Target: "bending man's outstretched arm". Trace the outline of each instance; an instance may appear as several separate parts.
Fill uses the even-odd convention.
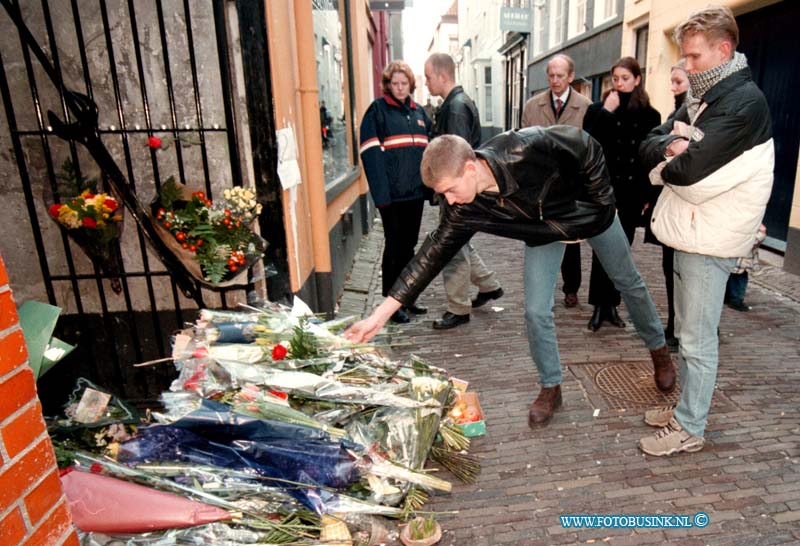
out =
[[[373,312],[370,316],[352,325],[344,334],[345,338],[355,343],[359,343],[368,341],[373,338],[395,312],[403,306],[399,301],[389,295]]]

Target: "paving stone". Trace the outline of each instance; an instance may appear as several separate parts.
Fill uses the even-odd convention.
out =
[[[465,546],[585,544],[636,545],[640,544],[723,545],[800,544],[800,422],[796,408],[800,407],[800,278],[769,265],[751,279],[746,298],[753,310],[743,314],[724,307],[720,324],[720,359],[715,396],[708,422],[706,450],[659,459],[640,454],[637,439],[654,431],[642,422],[642,409],[605,409],[588,368],[597,363],[646,361],[649,355],[632,327],[624,304],[619,310],[628,324],[624,330],[605,326],[593,334],[586,327],[592,308],[587,304],[591,251],[585,243],[581,245],[583,280],[576,309],[562,306],[559,278],[554,310],[564,375],[562,390],[564,405],[545,429],[532,430],[527,427],[527,408],[538,392],[538,375],[530,357],[525,331],[522,278],[523,243],[477,234],[472,243],[503,285],[506,296],[472,312],[470,323],[447,332],[433,331],[430,322],[444,314],[446,302],[440,277],[418,299],[430,312],[393,331],[391,340],[408,345],[390,351],[399,360],[412,352],[470,382],[470,389],[478,392],[487,420],[487,435],[473,440],[471,452],[481,458],[484,469],[476,485],[455,483],[451,495],[435,495],[426,508],[436,511],[459,510],[457,514],[440,518],[445,531],[441,544]],[[380,303],[380,262],[384,238],[379,221],[362,243],[339,305],[339,314],[365,315]],[[559,514],[690,514],[707,511],[711,522],[705,529],[563,529]],[[644,277],[662,319],[666,320],[666,300],[659,248],[643,243],[641,229],[633,245],[633,259]],[[426,207],[422,232],[435,228],[437,210]]]

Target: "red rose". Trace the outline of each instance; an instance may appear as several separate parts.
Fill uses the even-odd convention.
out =
[[[83,226],[88,228],[93,229],[97,227],[97,223],[94,219],[89,217],[86,217],[82,219]]]
[[[287,348],[280,344],[274,346],[272,352],[272,360],[282,360],[286,357],[288,352]]]
[[[270,389],[269,394],[274,396],[283,400],[288,400],[288,395],[286,392],[271,390]]]
[[[108,198],[110,199],[104,199],[104,206],[112,212],[116,210],[118,207],[116,200]]]
[[[54,218],[58,218],[60,209],[62,205],[58,204],[53,204],[49,209],[49,214]]]
[[[90,472],[100,474],[98,473],[102,473],[103,468],[100,464],[95,462],[90,465]]]
[[[148,138],[148,144],[150,148],[155,149],[159,149],[161,148],[163,143],[161,139],[158,137],[152,136]]]

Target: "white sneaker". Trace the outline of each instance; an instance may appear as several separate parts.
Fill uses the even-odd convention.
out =
[[[644,453],[655,456],[665,456],[682,452],[696,452],[702,450],[704,446],[704,438],[693,436],[684,430],[680,424],[672,417],[667,425],[653,434],[640,439],[639,446]]]
[[[644,415],[644,421],[647,425],[658,428],[662,428],[668,425],[669,421],[672,419],[676,405],[672,405],[666,406],[646,411]]]

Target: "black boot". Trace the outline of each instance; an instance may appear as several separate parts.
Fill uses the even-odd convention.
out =
[[[419,315],[425,315],[428,311],[426,307],[419,306],[415,303],[402,308],[408,313]]]
[[[603,314],[601,306],[595,306],[592,316],[588,324],[588,329],[594,332],[600,329],[603,321]]]
[[[605,319],[610,323],[615,326],[619,328],[624,328],[626,324],[621,318],[618,313],[616,306],[610,306],[606,308],[606,314]]]
[[[444,313],[443,317],[438,320],[434,320],[432,324],[433,329],[440,330],[446,330],[454,328],[462,324],[464,324],[470,321],[470,314],[462,315],[458,315],[448,311]]]
[[[410,320],[406,312],[402,309],[398,309],[390,318],[390,321],[397,324],[402,324],[409,323]]]

